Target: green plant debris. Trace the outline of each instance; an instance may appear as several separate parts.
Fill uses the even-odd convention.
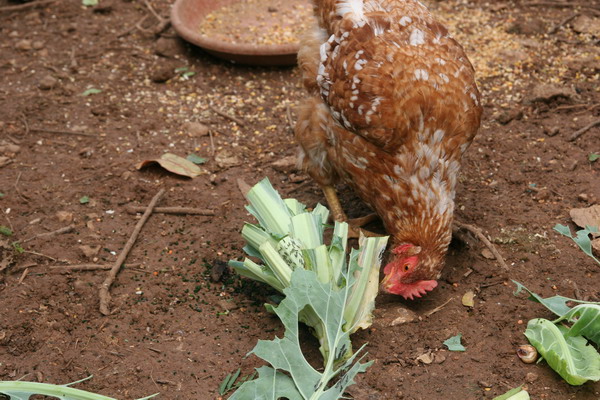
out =
[[[544,298],[531,291],[519,282],[513,280],[512,282],[518,287],[514,293],[515,297],[523,290],[529,293],[529,300],[541,303],[541,304],[558,316],[561,317],[571,311],[571,307],[566,304],[568,303],[600,305],[600,302],[588,302],[565,297],[558,295],[546,298]]]
[[[594,162],[600,159],[600,154],[596,153],[591,153],[590,155],[589,153],[588,159],[590,162]]]
[[[452,337],[443,342],[444,345],[447,346],[448,350],[451,351],[462,352],[466,351],[466,349],[462,344],[461,342],[462,334],[458,334],[458,335]]]
[[[571,239],[580,247],[583,252],[594,260],[600,265],[600,261],[592,253],[592,247],[591,240],[589,236],[590,234],[598,232],[598,227],[587,226],[583,229],[576,232],[576,237],[573,237],[569,227],[559,224],[557,224],[553,229],[559,233]]]
[[[82,204],[88,204],[90,202],[90,198],[86,195],[82,196],[79,200],[79,203]]]
[[[261,266],[247,257],[243,262],[230,261],[230,265],[241,275],[268,284],[280,292],[289,287],[292,273],[297,270],[305,270],[314,271],[321,283],[331,283],[338,290],[345,290],[347,286],[347,274],[356,274],[356,279],[347,297],[344,309],[344,331],[350,334],[361,328],[370,326],[378,288],[378,277],[382,254],[386,246],[388,237],[360,238],[359,243],[359,250],[352,249],[348,263],[346,260],[346,254],[348,235],[348,224],[336,222],[330,244],[325,244],[323,237],[325,226],[330,211],[319,203],[312,211],[308,211],[305,205],[294,199],[283,200],[266,178],[253,187],[246,196],[250,203],[246,208],[257,219],[259,224],[246,224],[241,231],[247,245],[243,248],[247,255],[263,261]],[[299,312],[300,321],[311,327],[320,344],[320,350],[323,358],[327,360],[330,347],[330,338],[325,334],[321,319],[317,318],[317,311],[310,308]],[[349,357],[352,353],[351,347],[347,347],[343,358]]]
[[[598,344],[600,340],[600,303],[586,302],[559,296],[544,298],[532,292],[520,283],[513,281],[517,286],[516,296],[524,288],[530,295],[529,299],[540,303],[560,317],[554,321],[540,318],[529,321],[525,335],[538,352],[548,364],[553,369],[568,383],[572,385],[580,385],[589,380],[596,381],[600,380],[600,355],[588,341]],[[574,308],[569,307],[568,303],[577,304]]]
[[[512,389],[503,395],[494,398],[493,400],[528,400],[531,398],[530,397],[527,391],[523,390],[522,387]]]
[[[557,326],[553,322],[540,318],[529,321],[525,335],[531,343],[550,366],[554,370],[568,383],[572,385],[581,385],[589,380],[596,381],[600,380],[600,355],[587,341],[583,336],[569,336],[569,329],[563,326]]]
[[[9,236],[9,237],[13,235],[13,231],[8,227],[6,226],[0,225],[0,234],[5,236]]]
[[[102,90],[94,88],[90,88],[86,90],[80,95],[86,97],[94,94],[98,94],[102,92]],[[93,4],[88,4],[91,5],[95,5],[98,3],[97,0],[83,0],[85,3],[85,1],[96,2]]]
[[[59,385],[22,381],[0,381],[0,394],[6,395],[12,400],[27,400],[32,396],[37,395],[50,396],[64,400],[117,400],[112,398],[98,394],[72,388],[70,386],[81,382],[91,378],[92,376],[79,381],[64,385]],[[146,400],[154,397],[158,395],[157,393],[139,400]]]
[[[354,383],[354,377],[359,373],[364,372],[373,362],[361,363],[357,356],[362,352],[364,345],[355,353],[343,361],[351,345],[348,331],[343,330],[345,323],[343,317],[347,300],[351,296],[352,288],[357,282],[354,276],[355,271],[351,270],[344,276],[349,283],[339,290],[332,282],[322,283],[315,272],[299,268],[292,272],[289,286],[283,290],[286,297],[277,307],[271,306],[270,310],[280,318],[286,329],[283,338],[276,338],[271,341],[260,340],[251,353],[270,363],[272,367],[262,367],[258,369],[259,378],[245,383],[232,395],[231,400],[241,400],[264,399],[274,400],[284,397],[291,400],[302,399],[318,400],[337,399],[341,397],[347,387]],[[311,366],[303,355],[299,340],[299,323],[302,310],[309,308],[315,311],[314,318],[318,318],[321,324],[322,332],[328,339],[330,349],[325,359],[323,372],[319,372]],[[334,378],[338,378],[334,385],[329,384]]]
[[[190,154],[185,158],[189,161],[197,165],[203,164],[206,163],[207,159],[192,153],[193,154]]]

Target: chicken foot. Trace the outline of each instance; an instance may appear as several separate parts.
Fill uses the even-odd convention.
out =
[[[323,185],[322,189],[332,214],[333,220],[340,222],[347,222],[349,226],[348,237],[351,238],[359,238],[361,231],[364,236],[382,236],[377,234],[360,228],[362,226],[378,218],[377,214],[373,213],[361,218],[349,219],[343,210],[335,189],[332,185]]]

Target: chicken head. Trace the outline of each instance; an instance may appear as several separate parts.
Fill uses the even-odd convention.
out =
[[[421,247],[410,244],[402,244],[392,249],[393,260],[387,264],[384,269],[385,278],[381,281],[381,289],[385,292],[402,296],[406,299],[413,299],[421,296],[434,289],[437,285],[437,281],[421,279],[419,260],[419,253],[421,253]]]

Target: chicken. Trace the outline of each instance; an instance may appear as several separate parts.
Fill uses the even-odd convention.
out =
[[[385,276],[381,284],[382,290],[411,299],[422,295],[436,287],[451,238],[456,185],[463,153],[467,150],[479,127],[482,110],[480,96],[474,80],[474,70],[462,48],[419,0],[314,0],[316,27],[302,42],[298,57],[304,84],[310,96],[301,106],[295,132],[299,144],[301,165],[322,188],[336,221],[347,220],[333,186],[339,182],[346,183],[378,214],[391,237],[390,260],[384,269]]]

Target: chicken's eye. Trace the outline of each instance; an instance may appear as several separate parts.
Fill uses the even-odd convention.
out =
[[[410,268],[410,264],[406,263],[408,264],[403,265],[405,266],[403,267],[404,271],[408,271]]]

